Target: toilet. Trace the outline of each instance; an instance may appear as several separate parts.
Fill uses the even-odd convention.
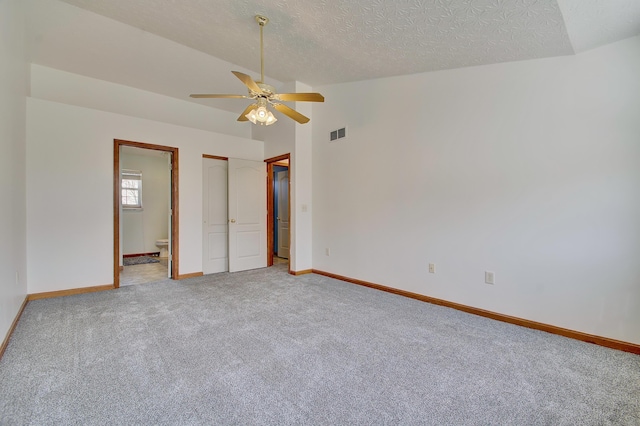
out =
[[[160,247],[160,252],[159,257],[162,258],[167,258],[168,256],[168,248],[169,240],[167,239],[159,239],[156,241],[156,245],[159,249]]]

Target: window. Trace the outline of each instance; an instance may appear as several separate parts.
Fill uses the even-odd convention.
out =
[[[125,209],[142,209],[142,172],[137,170],[131,170],[123,169],[121,177],[121,191],[122,207]]]

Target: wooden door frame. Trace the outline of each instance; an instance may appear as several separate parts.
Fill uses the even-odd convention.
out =
[[[273,167],[278,161],[288,160],[289,174],[289,182],[288,189],[289,193],[288,200],[289,218],[290,222],[289,231],[289,236],[290,248],[291,250],[291,157],[290,153],[289,153],[264,160],[267,167],[267,267],[273,266],[274,224],[274,210]],[[289,273],[291,273],[291,263],[292,251],[290,250],[289,255]]]
[[[120,214],[121,192],[120,188],[121,184],[120,171],[120,147],[126,146],[172,153],[171,160],[171,204],[172,208],[171,223],[171,278],[175,280],[179,279],[179,184],[178,186],[179,173],[178,148],[151,144],[147,143],[114,139],[114,166],[113,175],[114,241],[113,260],[114,258],[114,288],[119,288],[120,283]]]

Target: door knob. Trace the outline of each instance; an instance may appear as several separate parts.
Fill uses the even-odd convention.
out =
[[[237,221],[235,219],[231,219],[230,221],[231,223],[235,223]]]

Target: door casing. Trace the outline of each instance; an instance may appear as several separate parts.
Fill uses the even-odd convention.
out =
[[[291,175],[292,165],[290,152],[289,153],[274,157],[264,160],[267,166],[267,249],[267,267],[273,266],[274,224],[275,219],[274,214],[274,191],[273,187],[274,183],[273,176],[273,168],[274,164],[280,161],[287,160],[289,165],[289,206],[289,218],[290,222],[289,233],[290,248],[292,243],[291,234],[291,187]],[[295,256],[294,252],[290,250],[289,261],[289,273],[291,273],[291,267],[293,256]]]
[[[114,239],[113,259],[114,271],[114,288],[119,288],[120,284],[120,205],[121,201],[120,158],[120,147],[127,146],[160,151],[171,153],[171,215],[170,219],[171,227],[171,278],[175,280],[179,278],[179,185],[178,185],[179,173],[178,164],[179,166],[178,148],[151,144],[147,143],[114,139],[114,152],[113,189]]]

